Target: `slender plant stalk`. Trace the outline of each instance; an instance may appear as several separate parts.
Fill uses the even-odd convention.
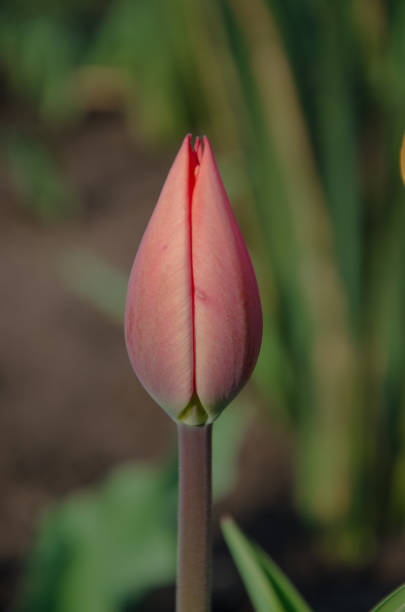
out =
[[[179,500],[178,523],[178,564],[176,612],[209,612],[211,599],[211,509],[212,505],[211,476],[211,453],[212,425],[200,427],[194,427],[178,424],[179,465]]]

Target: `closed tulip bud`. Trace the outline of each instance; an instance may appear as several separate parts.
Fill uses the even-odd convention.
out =
[[[258,356],[262,334],[262,314],[257,284],[249,255],[223,186],[208,139],[204,137],[203,144],[197,139],[193,150],[187,135],[169,173],[136,255],[128,285],[125,319],[126,344],[131,364],[142,384],[159,405],[177,422],[197,426],[212,423],[224,408],[238,393],[250,377]]]

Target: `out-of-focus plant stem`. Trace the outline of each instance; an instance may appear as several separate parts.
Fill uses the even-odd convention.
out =
[[[193,427],[178,424],[179,471],[178,545],[178,564],[176,612],[209,612],[211,597],[211,511],[212,503],[211,470],[212,456],[211,452],[212,434],[212,425],[201,427]]]

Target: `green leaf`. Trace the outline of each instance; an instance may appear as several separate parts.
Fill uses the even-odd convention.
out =
[[[177,473],[175,459],[169,459],[164,467],[154,468],[141,464],[116,469],[102,486],[94,490],[72,496],[45,516],[29,561],[22,595],[14,608],[16,612],[118,612],[128,602],[135,606],[151,589],[173,581],[175,575]],[[215,498],[221,498],[234,484],[236,455],[244,429],[245,416],[249,411],[236,405],[221,420],[225,424],[215,430],[213,451],[216,477],[214,481]]]
[[[23,595],[14,610],[22,612],[35,610],[39,612],[115,612],[125,606],[125,602],[137,603],[151,588],[173,581],[175,573],[175,550],[176,480],[173,468],[158,469],[140,465],[122,468],[116,471],[98,491],[74,496],[69,501],[50,513],[44,522],[31,558]]]
[[[18,196],[20,204],[32,214],[44,221],[53,221],[65,219],[77,215],[80,211],[80,202],[74,191],[65,178],[62,171],[54,159],[50,150],[36,138],[27,136],[15,130],[10,130],[2,132],[2,137],[4,148],[4,156],[13,186]]]
[[[64,252],[57,262],[58,270],[68,289],[81,298],[94,306],[111,320],[122,326],[124,313],[128,276],[124,272],[93,252],[82,249],[73,248]]]
[[[262,549],[248,541],[231,518],[227,518],[222,521],[222,530],[235,562],[239,570],[253,604],[254,608],[257,612],[311,612],[311,610],[288,579]]]
[[[245,435],[247,425],[251,411],[249,405],[245,405],[245,401],[238,397],[224,412],[216,422],[213,431],[213,494],[215,501],[224,497],[232,491],[236,482],[238,471],[238,465],[237,461],[242,442]]]
[[[372,612],[405,612],[405,584],[399,587],[378,604],[375,608],[373,608]]]

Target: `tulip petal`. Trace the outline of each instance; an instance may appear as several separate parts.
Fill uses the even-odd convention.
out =
[[[174,418],[189,404],[194,392],[193,313],[190,226],[191,195],[194,183],[194,172],[197,162],[196,155],[191,149],[189,136],[187,136],[172,166],[142,240],[130,276],[127,297],[125,321],[125,332],[128,353],[133,367],[143,385],[157,402]]]
[[[262,317],[260,301],[256,280],[248,252],[223,186],[208,139],[204,137],[204,147],[193,193],[191,213],[192,237],[192,257],[194,297],[195,362],[196,392],[211,422],[233,398],[247,381],[255,365],[260,348],[262,332]]]

